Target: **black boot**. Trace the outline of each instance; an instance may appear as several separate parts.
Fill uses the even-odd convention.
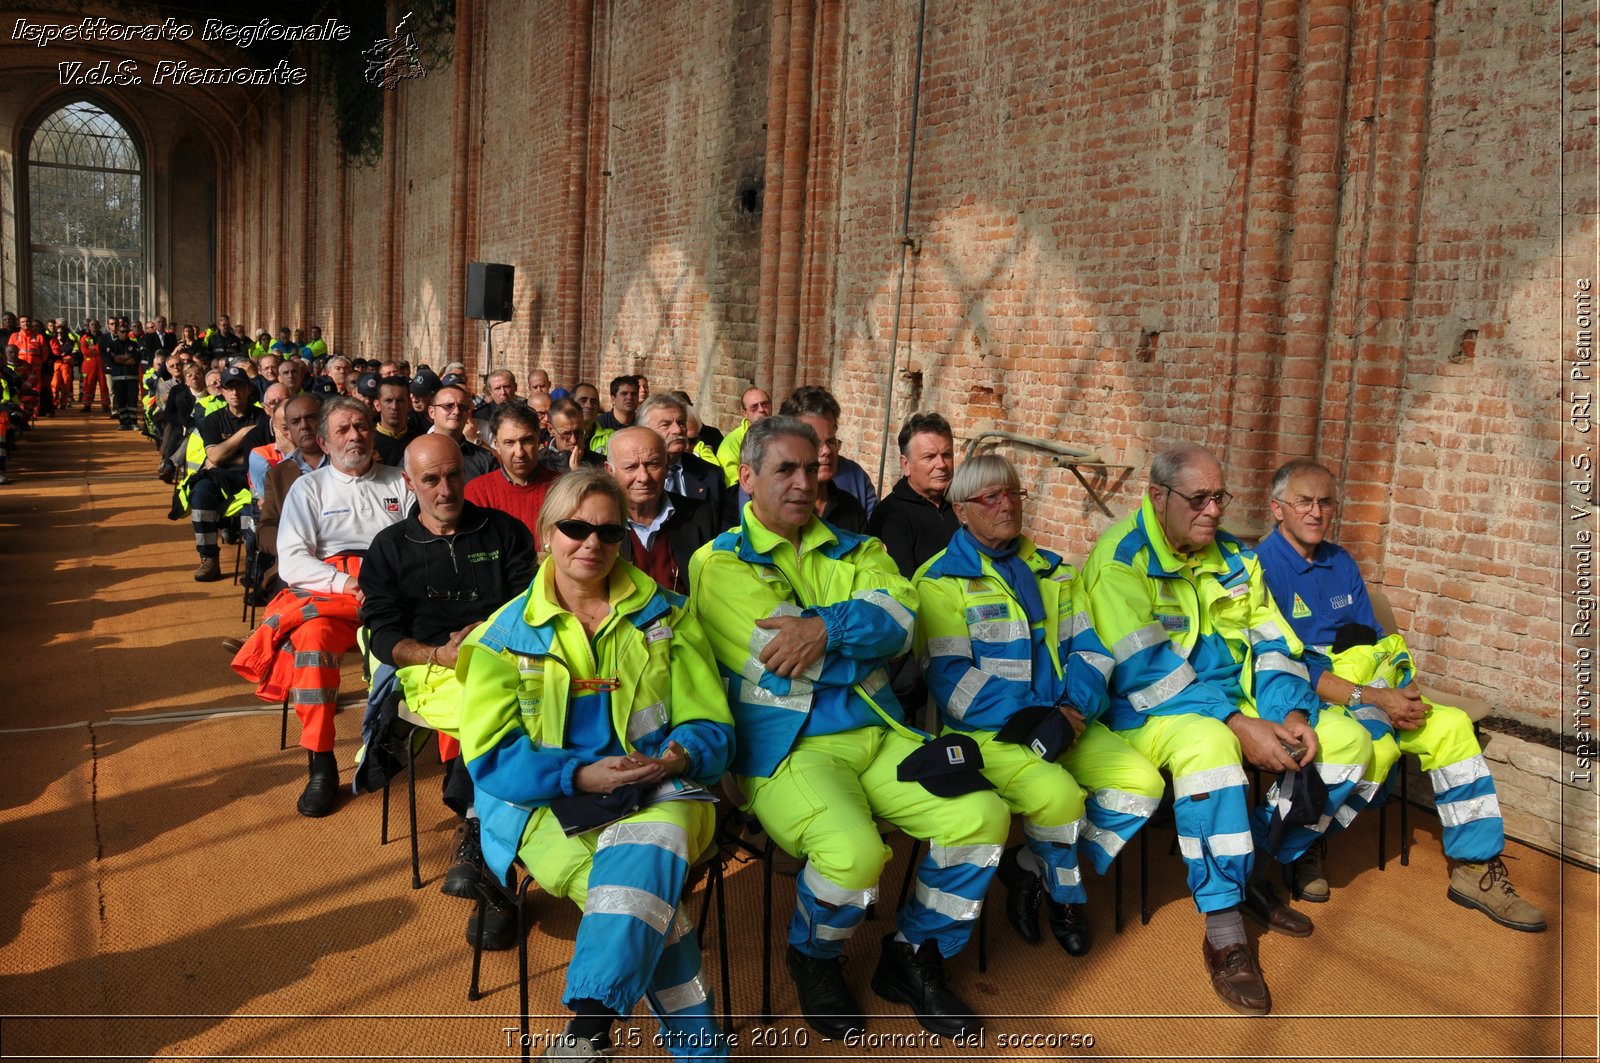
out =
[[[942,956],[935,941],[929,939],[915,950],[908,944],[899,942],[891,935],[884,939],[882,954],[871,983],[873,990],[884,999],[909,1005],[924,1028],[936,1034],[952,1037],[981,1031],[982,1024],[971,1008],[946,986]]]
[[[445,874],[440,892],[450,896],[468,899],[476,898],[482,871],[482,854],[480,846],[480,821],[474,817],[464,821],[459,831],[461,836],[452,864]]]
[[[487,951],[505,951],[516,945],[517,920],[515,905],[504,893],[485,881],[481,888],[487,893],[487,904],[485,910],[483,949]],[[476,909],[467,922],[466,938],[469,945],[476,944],[478,929],[478,917]]]
[[[1039,876],[1023,869],[1017,862],[1019,846],[1006,850],[1002,856],[997,874],[1006,890],[1005,911],[1008,920],[1026,943],[1035,944],[1040,943],[1039,913],[1044,894],[1044,884]]]
[[[803,954],[792,945],[787,948],[787,965],[798,992],[802,1012],[808,1023],[825,1037],[842,1039],[851,1031],[865,1031],[866,1019],[843,977],[840,958],[818,958]]]
[[[333,809],[338,789],[338,768],[333,752],[311,752],[309,756],[309,780],[297,803],[297,811],[302,815],[315,818],[326,816]]]
[[[1060,904],[1052,900],[1048,902],[1049,921],[1052,932],[1061,947],[1071,956],[1080,957],[1087,954],[1091,944],[1086,916],[1082,904]]]

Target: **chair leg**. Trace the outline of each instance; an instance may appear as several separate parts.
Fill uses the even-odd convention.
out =
[[[1119,851],[1113,862],[1114,914],[1114,929],[1117,934],[1121,934],[1123,930],[1124,911],[1123,902],[1123,884],[1124,878],[1122,857],[1124,852]]]
[[[1139,834],[1140,864],[1140,897],[1141,925],[1148,925],[1151,918],[1151,912],[1149,902],[1149,886],[1148,829],[1146,824],[1146,829],[1140,829]]]
[[[416,807],[414,746],[409,737],[406,742],[406,762],[411,841],[412,877],[412,890],[421,889],[423,884],[420,875],[420,870],[417,813]]]
[[[1387,831],[1388,795],[1378,809],[1377,863],[1380,871],[1386,870],[1387,856]],[[1391,769],[1390,781],[1392,781],[1394,769]],[[1390,786],[1389,793],[1394,792]]]
[[[527,909],[526,898],[528,890],[534,880],[531,875],[524,875],[515,894],[518,943],[519,1013],[523,1063],[527,1063],[531,1047],[527,934]]]
[[[731,967],[727,929],[724,869],[720,864],[714,868],[712,886],[715,890],[717,911],[719,958],[721,970],[721,984],[724,1006],[723,1012],[724,1030],[730,1033],[733,1028],[731,1002]]]
[[[289,712],[289,694],[286,690],[282,706],[280,733],[280,750],[286,749],[287,723]]]
[[[380,845],[387,845],[388,839],[390,804],[390,780],[386,778],[382,789],[381,808]]]
[[[1399,819],[1401,866],[1409,866],[1410,833],[1409,828],[1409,775],[1402,755],[1398,764],[1400,772],[1400,792],[1401,798]]]
[[[761,1014],[762,1024],[770,1026],[773,1021],[773,1012],[771,999],[773,935],[772,900],[775,843],[769,835],[762,858],[764,869],[763,902],[763,961]]]
[[[478,887],[478,897],[476,902],[477,920],[477,931],[474,938],[472,963],[468,997],[469,1002],[475,1002],[483,998],[480,989],[480,972],[488,902],[488,890],[495,887],[480,881]]]

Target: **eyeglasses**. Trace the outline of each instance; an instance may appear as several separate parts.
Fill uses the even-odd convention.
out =
[[[1303,497],[1291,500],[1279,499],[1280,503],[1288,506],[1298,514],[1304,515],[1316,509],[1326,513],[1336,512],[1339,506],[1338,501],[1330,497],[1316,498],[1307,498]]]
[[[568,519],[556,522],[555,527],[563,536],[576,542],[583,542],[593,535],[598,535],[603,544],[613,545],[620,543],[626,535],[626,529],[621,524],[593,524],[577,519]]]
[[[1178,491],[1168,484],[1159,484],[1171,494],[1183,499],[1194,513],[1203,512],[1208,504],[1215,503],[1218,509],[1225,509],[1233,499],[1232,493],[1224,490],[1213,493],[1198,493],[1194,495],[1188,495]]]
[[[1020,503],[1026,501],[1029,497],[1028,490],[1015,488],[998,488],[963,500],[968,503],[976,503],[986,508],[995,508],[1007,500],[1013,500]]]
[[[462,403],[435,403],[432,408],[443,410],[447,412],[455,412],[466,408]]]
[[[834,451],[838,451],[842,445],[841,441],[836,437],[831,437],[820,440],[820,448]]]

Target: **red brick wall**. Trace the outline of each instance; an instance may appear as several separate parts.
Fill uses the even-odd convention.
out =
[[[1331,464],[1347,486],[1341,536],[1391,596],[1424,670],[1519,717],[1555,721],[1561,684],[1556,655],[1559,479],[1556,393],[1562,169],[1580,186],[1593,148],[1561,158],[1559,91],[1564,68],[1587,69],[1593,22],[1575,18],[1562,51],[1556,0],[1506,6],[1367,0],[1059,4],[929,4],[891,427],[915,407],[942,409],[964,440],[989,427],[1036,433],[1139,467],[1109,498],[1119,516],[1136,502],[1150,455],[1181,440],[1201,440],[1219,451],[1239,500],[1229,522],[1243,533],[1264,529],[1266,480],[1279,461],[1310,452]],[[461,0],[471,70],[438,70],[396,92],[386,160],[337,178],[330,162],[331,122],[298,105],[241,126],[248,154],[299,137],[319,140],[314,283],[261,271],[261,227],[299,226],[264,209],[307,210],[292,190],[281,209],[269,168],[231,178],[226,304],[285,314],[309,291],[302,313],[337,322],[336,345],[357,353],[481,346],[481,331],[451,314],[457,258],[514,264],[518,316],[495,335],[513,368],[552,367],[561,383],[637,370],[694,394],[708,420],[730,428],[746,381],[829,382],[845,403],[847,452],[876,469],[895,316],[917,26],[914,0],[680,0]],[[1108,522],[1065,472],[1025,455],[1040,539],[1079,557]],[[1593,203],[1566,205],[1571,231],[1593,241]],[[742,210],[739,193],[763,183],[761,211]]]

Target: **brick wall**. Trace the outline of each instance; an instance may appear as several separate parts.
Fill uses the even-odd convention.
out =
[[[1555,391],[1561,260],[1593,245],[1593,202],[1560,203],[1553,190],[1563,170],[1579,186],[1594,143],[1561,154],[1559,95],[1564,69],[1585,70],[1594,19],[1574,14],[1563,46],[1555,0],[1498,6],[1369,0],[929,5],[904,283],[900,243],[918,25],[915,0],[679,0],[461,0],[470,70],[441,69],[393,94],[389,151],[376,167],[339,174],[327,163],[331,122],[320,119],[316,203],[289,194],[281,210],[316,212],[315,284],[285,269],[286,294],[256,265],[265,205],[279,203],[266,176],[230,179],[225,300],[259,313],[299,311],[336,323],[335,345],[354,352],[480,347],[482,331],[451,313],[457,259],[513,263],[518,314],[494,342],[517,370],[537,364],[600,381],[634,369],[693,393],[709,421],[730,427],[746,381],[828,382],[845,401],[848,452],[875,469],[889,385],[893,427],[914,407],[941,408],[964,440],[995,426],[1075,443],[1142,470],[1156,450],[1195,438],[1222,454],[1239,501],[1229,522],[1243,533],[1264,528],[1266,477],[1282,459],[1314,452],[1347,483],[1341,536],[1392,598],[1422,665],[1445,688],[1485,697],[1509,714],[1554,725],[1559,707],[1557,556],[1560,478]],[[1108,523],[1067,474],[1025,453],[1039,538],[1078,557]],[[241,127],[246,152],[308,137],[315,109],[279,101]],[[1138,471],[1109,496],[1118,516],[1138,500]],[[900,348],[888,378],[897,308]]]

